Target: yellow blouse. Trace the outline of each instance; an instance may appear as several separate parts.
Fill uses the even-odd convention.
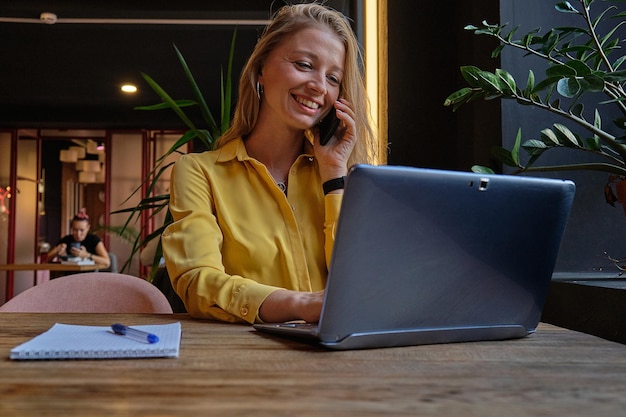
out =
[[[245,321],[251,323],[258,321],[258,310],[264,299],[272,292],[280,288],[302,291],[324,290],[342,197],[340,193],[324,196],[318,169],[311,146],[307,141],[305,151],[292,166],[289,175],[287,196],[281,191],[263,164],[248,156],[243,141],[239,139],[228,143],[218,150],[182,156],[174,166],[171,178],[170,208],[174,221],[163,233],[162,242],[166,265],[174,288],[183,300],[189,313],[194,317],[216,319],[226,321]]]

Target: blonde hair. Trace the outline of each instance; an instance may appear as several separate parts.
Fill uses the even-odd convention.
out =
[[[289,36],[301,30],[313,27],[329,29],[339,37],[344,44],[346,51],[343,80],[341,86],[342,96],[353,105],[358,139],[349,161],[350,165],[357,163],[375,163],[377,148],[373,130],[370,124],[370,108],[359,63],[362,59],[362,52],[357,40],[345,16],[337,11],[317,3],[309,3],[284,6],[277,11],[272,21],[265,29],[242,71],[239,86],[239,95],[231,126],[216,142],[216,149],[234,139],[248,135],[253,129],[257,122],[260,105],[256,89],[257,80],[265,61],[271,52]]]

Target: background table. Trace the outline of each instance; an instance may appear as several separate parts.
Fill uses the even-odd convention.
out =
[[[536,334],[518,340],[437,345],[340,352],[328,351],[314,346],[258,334],[249,326],[218,323],[190,319],[185,315],[113,315],[2,313],[0,319],[0,416],[228,416],[462,416],[617,416],[626,414],[626,346],[542,323]],[[173,359],[86,360],[68,361],[12,361],[8,359],[9,349],[48,329],[55,322],[92,325],[166,323],[181,320],[183,332],[180,357]]]
[[[27,263],[25,264],[0,264],[0,271],[46,271],[69,272],[92,271],[96,271],[107,268],[107,266],[103,264],[85,265],[66,264],[58,263]]]
[[[47,263],[42,263],[7,264],[0,264],[0,271],[9,271],[7,275],[5,287],[6,301],[10,300],[14,295],[14,271],[34,271],[33,280],[33,285],[37,285],[40,281],[44,282],[50,279],[49,272],[84,272],[104,270],[108,267],[104,264],[84,265],[79,265],[56,263]],[[45,276],[40,275],[45,273]]]

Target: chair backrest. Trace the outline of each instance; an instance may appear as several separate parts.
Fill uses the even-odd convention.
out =
[[[37,285],[22,292],[0,307],[0,312],[73,312],[96,313],[153,313],[172,314],[172,309],[167,299],[160,290],[146,280],[137,277],[120,273],[100,272],[91,272],[65,276]]]
[[[108,253],[110,260],[110,265],[106,270],[105,268],[104,272],[111,272],[115,273],[119,272],[118,265],[118,260],[116,254],[112,253],[113,252],[108,252]]]

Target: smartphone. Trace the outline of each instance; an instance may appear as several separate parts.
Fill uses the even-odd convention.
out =
[[[326,145],[333,135],[339,126],[340,120],[336,115],[336,110],[334,106],[333,106],[328,114],[319,122],[319,127],[320,145]]]

